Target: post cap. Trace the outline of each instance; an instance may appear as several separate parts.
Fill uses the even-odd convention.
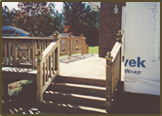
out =
[[[39,35],[42,37],[44,36],[44,35],[41,31]]]
[[[56,32],[53,32],[52,36],[54,36],[52,37],[56,39],[60,37],[59,31],[55,31]]]
[[[107,52],[107,56],[110,57],[111,57],[111,52]]]
[[[14,34],[14,36],[19,36],[18,32],[16,31]]]
[[[84,34],[82,33],[79,35],[82,37],[84,37]]]

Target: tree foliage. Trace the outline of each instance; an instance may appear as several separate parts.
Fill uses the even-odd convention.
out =
[[[63,32],[63,31],[71,33],[76,36],[80,36],[82,32],[86,38],[87,43],[90,45],[97,45],[98,43],[98,20],[97,15],[98,17],[98,12],[91,11],[90,7],[81,2],[63,2],[63,8],[62,13],[59,13],[55,8],[55,4],[52,2],[48,4],[46,3],[48,2],[20,2],[19,1],[18,6],[21,10],[17,10],[13,9],[10,11],[7,6],[2,7],[2,23],[5,25],[13,25],[29,32],[31,31],[35,34],[33,35],[38,35],[41,31],[45,36],[49,36],[50,35],[55,31]]]
[[[48,6],[46,2],[19,2],[18,5],[19,8],[21,9],[19,13],[18,11],[14,20],[15,27],[16,26],[25,30],[29,32],[29,31],[33,31],[31,32],[35,34],[33,35],[39,35],[40,31],[41,32],[46,36],[48,36],[50,35],[55,31],[57,30],[60,31],[62,30],[62,24],[61,26],[62,19],[62,15],[58,13],[55,9],[55,4],[51,3]]]
[[[84,3],[80,2],[64,2],[63,9],[64,23],[66,26],[70,26],[70,29],[69,27],[68,32],[72,32],[74,34],[72,35],[79,36],[82,32],[85,35],[87,43],[90,45],[97,45],[98,43],[98,29],[97,12],[91,11],[90,7],[85,5]]]
[[[49,7],[45,6],[47,5],[47,2],[19,2],[17,6],[19,6],[17,7],[21,9],[21,13],[23,13],[26,17],[31,16],[33,16],[44,13],[49,11]]]
[[[2,26],[8,25],[12,25],[12,22],[16,14],[16,10],[13,8],[12,10],[8,10],[10,9],[6,6],[2,6]]]

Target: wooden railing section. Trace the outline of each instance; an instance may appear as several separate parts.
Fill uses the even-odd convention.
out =
[[[59,73],[60,67],[59,69],[59,64],[60,48],[60,40],[56,41],[55,43],[55,41],[51,42],[49,46],[41,53],[41,50],[38,50],[37,55],[36,53],[37,59],[37,63],[38,61],[37,68],[37,100],[38,102],[42,102],[43,100],[43,94],[44,92],[48,87],[54,79]]]
[[[60,44],[61,44],[60,48],[61,46],[61,51],[60,55],[70,55],[71,57],[71,54],[79,53],[84,54],[88,54],[89,47],[84,39],[84,37],[61,37],[60,42],[61,40]]]
[[[16,67],[31,68],[35,68],[36,70],[37,64],[35,61],[35,54],[38,48],[39,49],[42,51],[46,49],[46,47],[55,39],[52,37],[2,37],[2,66]]]
[[[111,52],[108,52],[106,58],[105,56],[106,62],[106,109],[108,113],[111,109],[111,103],[113,99],[115,91],[115,90],[117,87],[120,80],[121,66],[121,44],[118,42],[116,42]]]

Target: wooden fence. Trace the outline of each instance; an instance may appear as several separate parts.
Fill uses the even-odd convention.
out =
[[[60,42],[59,40],[56,42],[51,42],[49,46],[41,53],[40,49],[37,54],[36,53],[38,65],[37,66],[37,100],[38,102],[42,102],[43,98],[43,94],[44,92],[48,87],[56,76],[59,75],[59,69],[60,71],[59,64],[60,48]]]
[[[17,67],[32,68],[36,68],[37,66],[37,65],[35,61],[35,54],[38,48],[39,49],[41,50],[41,53],[50,43],[50,42],[54,41],[54,38],[52,37],[2,37],[2,66]]]
[[[106,62],[106,108],[107,112],[109,112],[111,108],[111,103],[113,99],[115,91],[115,90],[117,87],[120,80],[121,66],[121,44],[118,42],[116,42],[111,52],[108,52],[106,58],[105,56]]]
[[[89,47],[86,43],[84,39],[84,37],[61,37],[60,42],[61,40],[60,44],[61,44],[60,48],[61,50],[61,54],[59,55],[70,55],[71,57],[71,54],[80,53],[84,54],[88,54]]]

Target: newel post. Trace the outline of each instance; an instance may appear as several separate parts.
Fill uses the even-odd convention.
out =
[[[117,39],[116,37],[116,42],[117,40],[120,44],[121,41],[122,35],[121,33],[122,33],[120,29],[116,35]]]
[[[41,102],[43,99],[43,94],[41,89],[43,85],[43,81],[42,72],[43,69],[41,59],[42,59],[42,55],[44,54],[42,54],[40,49],[36,51],[38,52],[35,54],[37,58],[37,102]]]
[[[105,56],[106,62],[106,105],[105,103],[106,107],[106,111],[109,112],[111,107],[112,92],[112,59],[111,54],[112,53],[108,52],[106,58]]]
[[[69,46],[70,50],[69,51],[69,56],[71,56],[72,46],[75,46],[73,45],[72,44],[73,39],[72,41],[72,39],[68,39],[69,44],[70,42]],[[71,38],[72,37],[72,33],[69,33],[69,37]]]
[[[81,32],[80,36],[83,37],[82,41],[81,39],[81,43],[82,55],[83,55],[85,51],[84,41],[84,34],[82,33]]]
[[[17,64],[17,50],[16,41],[17,40],[13,39],[13,46],[12,44],[13,48],[12,50],[13,56],[13,65],[16,66]],[[19,35],[17,31],[14,33],[14,37],[18,37]]]
[[[61,52],[60,49],[61,48],[60,43],[61,41],[59,32],[57,31],[55,31],[52,36],[53,36],[53,38],[57,40],[57,45],[58,43],[57,48],[55,52],[55,62],[56,60],[55,65],[56,70],[57,68],[58,74],[59,76],[60,68],[60,59],[59,61]]]

